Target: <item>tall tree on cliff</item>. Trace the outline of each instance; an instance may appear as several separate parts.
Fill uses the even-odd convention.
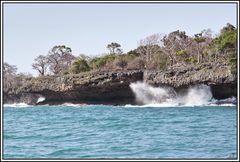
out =
[[[237,30],[234,26],[229,23],[227,23],[227,25],[221,29],[221,31],[220,35],[216,38],[215,37],[214,42],[216,46],[218,51],[221,55],[222,59],[223,57],[225,61],[231,65],[231,72],[234,74],[236,74],[237,64]]]
[[[72,55],[72,51],[71,48],[67,47],[64,45],[57,45],[59,46],[54,46],[49,52],[47,56],[48,60],[49,67],[51,72],[53,72],[53,74],[59,74],[65,70],[67,70],[68,69],[75,58],[76,57]]]
[[[178,62],[182,60],[180,59],[186,59],[186,58],[188,55],[188,48],[191,44],[192,43],[190,38],[186,35],[185,31],[181,31],[177,30],[177,31],[172,32],[167,35],[164,36],[162,40],[163,42],[163,47],[162,49],[164,53],[168,56],[170,61],[170,65],[173,65]]]
[[[108,43],[107,48],[110,52],[110,54],[122,53],[122,50],[120,49],[121,45],[115,42],[113,42],[109,44]]]
[[[212,49],[213,37],[213,31],[210,29],[205,29],[200,33],[202,33],[202,37],[205,39],[203,43],[202,41],[202,46],[201,50],[203,51],[202,54],[202,61],[205,62],[212,62],[213,56],[214,56],[213,54],[213,50],[215,49]]]
[[[220,34],[215,40],[215,42],[219,51],[220,52],[224,55],[228,53],[229,52],[233,51],[236,52],[237,42],[237,29],[232,25],[228,23],[227,24],[227,25],[221,29],[221,33]]]
[[[197,51],[197,63],[200,63],[202,58],[203,57],[199,57],[202,56],[202,51],[201,53],[202,49],[200,52],[200,50],[202,47],[202,43],[205,42],[205,38],[201,35],[204,34],[202,32],[194,35],[194,40],[197,44],[197,49],[196,47]]]
[[[14,86],[16,82],[15,77],[16,77],[17,67],[15,65],[11,65],[5,62],[4,61],[3,68],[3,90],[5,93],[9,93],[9,91],[12,91]]]
[[[18,93],[18,89],[27,82],[27,80],[31,79],[32,75],[29,73],[17,73],[17,67],[15,65],[11,65],[5,62],[4,61],[3,68],[3,89],[4,95],[9,95],[16,94]]]
[[[140,55],[142,58],[146,59],[147,62],[150,62],[154,55],[160,51],[161,41],[161,35],[159,34],[155,34],[151,35],[147,37],[146,38],[139,41],[137,51]]]
[[[44,76],[46,72],[48,65],[48,58],[46,56],[40,55],[38,57],[34,59],[34,63],[32,65],[33,69],[37,70],[41,76]]]

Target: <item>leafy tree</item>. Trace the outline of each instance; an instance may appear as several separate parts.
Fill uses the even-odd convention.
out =
[[[60,74],[60,72],[61,72],[69,68],[69,67],[75,58],[72,54],[72,52],[71,48],[67,47],[64,45],[58,45],[60,46],[55,46],[49,51],[48,56],[47,56],[50,69],[54,74]]]
[[[231,72],[234,74],[236,74],[237,64],[237,29],[232,25],[228,23],[226,26],[221,29],[221,31],[220,35],[216,38],[215,38],[213,42],[214,42],[215,46],[216,46],[217,52],[221,53],[221,58],[225,58],[223,59],[228,62],[231,66]]]
[[[113,42],[107,45],[108,50],[109,48],[110,54],[122,53],[122,50],[120,49],[121,45],[115,42]]]
[[[223,52],[230,49],[236,49],[237,43],[237,35],[236,31],[227,31],[223,33],[219,36],[221,37],[216,38],[215,41],[219,50],[219,51]]]

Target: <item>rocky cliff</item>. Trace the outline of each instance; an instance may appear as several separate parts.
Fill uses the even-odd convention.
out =
[[[231,68],[225,64],[222,64],[219,63],[215,64],[202,64],[195,66],[191,66],[185,67],[181,66],[171,67],[170,69],[163,71],[145,71],[143,80],[148,83],[156,86],[167,85],[175,88],[176,91],[185,89],[190,86],[198,84],[204,84],[210,86],[213,96],[216,99],[222,99],[227,98],[233,96],[237,96],[237,80],[236,76],[231,74]]]
[[[65,102],[93,104],[112,104],[116,105],[123,104],[135,104],[135,97],[129,86],[132,82],[143,81],[156,86],[165,85],[173,87],[177,90],[183,90],[190,86],[197,84],[205,84],[210,86],[213,94],[213,98],[220,99],[238,95],[237,94],[237,87],[236,76],[232,75],[228,66],[223,64],[200,64],[202,65],[187,67],[180,66],[172,67],[164,71],[130,71],[108,72],[94,72],[75,75],[53,76],[48,76],[33,78],[26,83],[20,88],[16,95],[11,96],[6,94],[4,96],[4,103],[23,102],[30,104],[60,104]],[[38,97],[44,97],[45,99],[43,102],[37,103]]]
[[[32,94],[36,95],[36,94],[40,95],[45,98],[44,102],[38,104],[46,104],[44,103],[53,104],[58,104],[66,102],[78,103],[97,104],[121,104],[134,103],[134,95],[129,87],[130,83],[142,80],[143,76],[143,71],[127,71],[125,72],[98,72],[82,74],[75,75],[55,76],[49,76],[34,78],[27,84],[21,88],[21,92]]]

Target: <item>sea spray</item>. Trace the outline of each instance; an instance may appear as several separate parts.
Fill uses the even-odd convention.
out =
[[[145,104],[156,104],[160,103],[169,102],[176,96],[176,92],[172,89],[174,88],[166,87],[154,87],[142,82],[137,82],[135,83],[131,83],[130,86],[136,96],[136,99],[138,103]]]
[[[39,97],[37,101],[37,103],[44,101],[46,99],[43,97]]]
[[[194,106],[207,105],[210,103],[208,102],[212,100],[212,95],[210,87],[206,85],[200,84],[201,85],[196,85],[189,88],[188,89],[187,93],[184,95],[183,93],[183,96],[178,96],[178,102],[184,104],[182,105],[190,106]]]
[[[139,104],[150,105],[157,104],[155,105],[174,106],[181,105],[192,106],[207,105],[212,98],[212,94],[209,86],[200,84],[201,85],[196,85],[189,88],[185,92],[177,93],[175,91],[172,87],[154,87],[143,82],[138,82],[134,83],[131,83],[130,86],[136,97],[136,99]]]

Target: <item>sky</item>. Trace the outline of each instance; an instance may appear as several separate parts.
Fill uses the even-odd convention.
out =
[[[71,48],[74,55],[85,54],[91,56],[99,55],[108,52],[106,45],[112,42],[118,42],[121,46],[124,52],[137,48],[139,40],[143,39],[148,36],[157,33],[161,33],[166,34],[176,30],[185,30],[187,35],[193,35],[200,32],[204,29],[211,29],[216,35],[227,22],[236,26],[236,4],[177,4],[85,4],[38,4],[34,3],[30,4],[5,4],[3,14],[4,21],[3,22],[3,45],[4,49],[3,56],[4,61],[17,66],[19,72],[36,74],[37,72],[32,69],[31,65],[34,59],[39,55],[46,55],[51,48],[56,45],[65,45]]]

